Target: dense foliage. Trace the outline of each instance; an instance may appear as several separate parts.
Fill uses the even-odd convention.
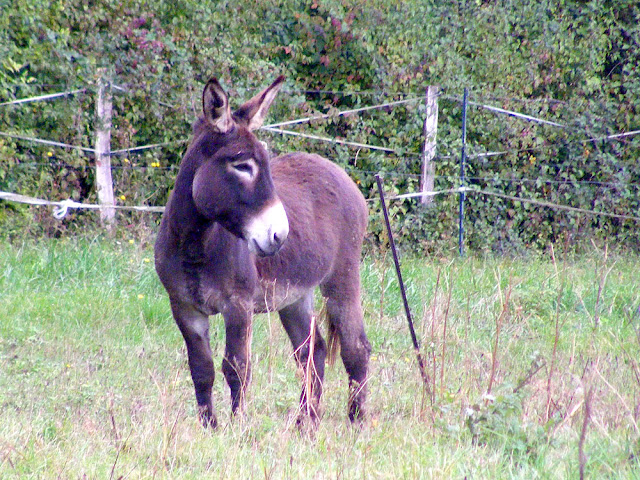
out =
[[[84,92],[62,99],[0,107],[0,131],[93,147],[95,86],[101,68],[115,87],[112,150],[167,142],[165,147],[112,157],[116,196],[120,204],[164,205],[198,108],[201,86],[212,73],[218,76],[236,100],[246,99],[281,73],[287,76],[287,86],[270,112],[274,122],[417,97],[406,105],[287,127],[297,131],[390,148],[393,154],[259,131],[275,152],[305,149],[325,155],[346,167],[368,197],[375,196],[373,172],[383,172],[390,192],[414,191],[419,187],[425,86],[440,85],[436,189],[456,187],[461,136],[461,93],[469,87],[471,104],[468,116],[468,184],[475,188],[591,210],[637,216],[640,211],[639,137],[602,140],[607,135],[640,129],[640,8],[635,0],[585,1],[572,0],[466,1],[315,0],[189,2],[185,0],[105,0],[97,3],[74,0],[0,0],[0,102],[84,87]],[[477,250],[517,251],[563,240],[578,243],[595,240],[639,248],[638,221],[575,213],[473,193],[467,196],[467,244]],[[0,190],[50,198],[95,202],[93,155],[0,136]],[[420,250],[439,251],[455,248],[457,196],[442,196],[429,208],[411,200],[391,204],[399,239]],[[93,227],[96,214],[77,212],[60,223],[46,210],[1,203],[0,222],[4,231],[19,235],[25,230],[58,235],[70,228]],[[489,104],[566,125],[560,128],[496,114],[475,105]],[[120,225],[154,225],[157,214],[120,214]],[[383,239],[381,223],[372,207],[371,241]],[[475,153],[509,152],[498,156],[476,157]]]

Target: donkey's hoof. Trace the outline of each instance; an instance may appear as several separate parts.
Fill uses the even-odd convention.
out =
[[[319,419],[317,416],[313,417],[305,414],[300,414],[296,420],[296,426],[298,431],[301,436],[305,436],[310,438],[314,438],[317,432],[319,424]]]
[[[217,418],[215,414],[207,407],[198,407],[199,412],[198,413],[199,418],[204,428],[216,429],[218,425]]]
[[[360,426],[364,424],[366,417],[366,413],[364,407],[358,405],[352,404],[349,409],[348,417],[352,425]]]

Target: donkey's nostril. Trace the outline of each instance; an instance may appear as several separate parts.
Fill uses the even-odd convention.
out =
[[[280,248],[284,243],[287,237],[287,231],[283,230],[273,230],[271,233],[271,239],[272,245],[276,248]]]
[[[283,245],[285,238],[286,240],[286,235],[282,234],[283,233],[278,234],[278,232],[274,232],[272,236],[272,241],[273,245],[277,248],[279,248]]]

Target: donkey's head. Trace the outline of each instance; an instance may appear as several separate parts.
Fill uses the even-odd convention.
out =
[[[276,193],[270,171],[268,154],[263,146],[251,132],[261,126],[269,107],[282,84],[284,77],[279,77],[275,82],[232,113],[226,93],[215,78],[210,79],[203,92],[203,115],[196,127],[192,154],[198,156],[198,166],[192,185],[192,194],[196,207],[200,213],[209,219],[218,222],[233,234],[247,241],[250,250],[261,256],[275,254],[283,244],[289,232],[288,220],[282,204]]]

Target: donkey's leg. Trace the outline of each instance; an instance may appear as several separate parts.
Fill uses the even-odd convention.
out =
[[[226,332],[226,342],[225,355],[222,364],[222,370],[230,389],[232,408],[232,413],[236,414],[244,405],[246,390],[251,377],[250,358],[251,327],[252,309],[234,305],[226,309],[223,313]]]
[[[171,306],[174,318],[185,340],[188,356],[188,361],[194,386],[200,419],[205,427],[217,427],[217,421],[212,403],[212,387],[214,380],[215,372],[209,338],[209,321],[208,316],[198,311],[190,305],[171,300]]]
[[[348,416],[351,421],[362,420],[365,414],[364,408],[367,390],[367,372],[371,347],[364,330],[363,315],[360,300],[359,272],[357,266],[357,262],[354,262],[356,266],[352,268],[346,268],[341,272],[336,274],[321,286],[322,292],[327,299],[327,313],[331,328],[336,330],[340,343],[342,360],[349,378]]]
[[[322,393],[322,387],[327,349],[326,344],[320,333],[318,326],[314,325],[313,335],[311,332],[311,326],[313,318],[313,304],[314,298],[313,289],[296,302],[282,309],[279,313],[282,323],[293,345],[295,360],[304,372],[304,382],[300,399],[300,413],[297,424],[301,425],[308,416],[314,425],[318,422],[320,398]]]
[[[329,321],[336,329],[340,340],[341,352],[341,357],[349,378],[348,416],[351,421],[362,420],[365,414],[365,405],[367,390],[367,371],[371,347],[364,330],[362,310],[359,299],[349,302],[345,302],[340,299],[328,298],[327,303],[327,310]]]

